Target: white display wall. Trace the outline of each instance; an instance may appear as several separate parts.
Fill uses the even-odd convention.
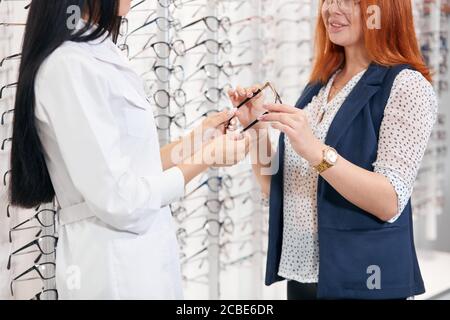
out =
[[[147,93],[157,119],[160,141],[163,145],[189,132],[209,112],[231,107],[225,94],[228,84],[246,86],[271,80],[286,104],[294,104],[307,81],[311,65],[313,49],[312,43],[318,0],[279,1],[259,0],[242,1],[238,0],[209,1],[205,0],[134,0],[132,11],[123,22],[118,45],[130,59],[134,69],[144,80]],[[186,299],[285,299],[285,283],[268,288],[263,285],[267,239],[267,210],[261,207],[259,190],[251,175],[249,163],[243,163],[235,168],[211,170],[188,186],[186,199],[171,207],[179,227],[178,233]],[[6,187],[2,184],[0,208],[0,299],[29,299],[42,290],[55,288],[51,270],[46,270],[49,280],[43,281],[30,272],[35,279],[14,283],[14,297],[10,291],[11,280],[34,264],[38,251],[13,256],[10,270],[6,268],[10,254],[35,238],[37,232],[41,230],[40,236],[52,234],[53,227],[44,227],[35,218],[25,226],[35,228],[15,231],[10,243],[9,230],[43,209],[25,211],[9,207],[10,217],[6,217],[8,204]],[[447,155],[442,146],[448,144],[442,133],[434,133],[414,193],[414,210],[420,228],[425,228],[431,237],[436,236],[436,216],[449,213],[442,210],[442,183],[445,178],[441,170]],[[448,17],[440,12],[446,2],[415,0],[417,29],[432,66],[436,70],[442,69],[444,50],[441,30],[448,30]],[[27,12],[24,8],[30,1],[3,1],[0,6],[0,60],[19,52]],[[0,102],[0,112],[4,113],[1,128],[1,139],[5,141],[0,152],[0,174],[8,173],[12,112],[14,101],[14,87],[5,89]],[[0,66],[0,86],[15,83],[19,59],[9,59]],[[436,80],[436,89],[445,93],[444,82],[449,81],[447,68]],[[445,116],[441,115],[435,132],[445,132],[448,124]],[[54,254],[46,254],[37,263],[54,261]],[[199,23],[189,24],[203,18]]]

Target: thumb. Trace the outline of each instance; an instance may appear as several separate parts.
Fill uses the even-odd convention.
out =
[[[218,126],[231,119],[235,115],[236,111],[235,109],[230,109],[232,110],[225,110],[218,113],[212,116],[211,117],[211,122],[214,126]]]

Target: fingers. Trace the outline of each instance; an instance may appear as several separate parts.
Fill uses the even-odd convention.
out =
[[[236,110],[237,109],[232,109],[230,110],[225,110],[215,114],[211,115],[207,118],[209,125],[213,127],[217,127],[224,124],[225,123],[235,116]]]
[[[238,126],[238,125],[237,121],[238,122],[237,118],[232,118],[229,123],[228,127],[226,127],[227,132],[230,131],[228,132],[232,132],[236,130],[237,130]],[[236,114],[237,116],[237,113]]]
[[[267,122],[278,122],[284,125],[286,125],[292,128],[295,128],[297,123],[296,119],[294,118],[292,114],[286,113],[268,113],[263,115],[258,118],[260,121]]]
[[[278,130],[282,132],[291,137],[296,137],[295,130],[288,126],[278,122],[274,122],[276,123],[272,123],[272,125],[271,125],[273,128]]]
[[[236,90],[238,94],[242,97],[244,97],[248,94],[247,93],[246,89],[242,88],[241,86],[237,86]]]
[[[262,86],[258,84],[259,85],[255,85],[249,88],[250,91],[252,95],[256,93],[256,92],[262,88]]]
[[[271,112],[276,112],[289,113],[291,114],[301,112],[301,110],[292,106],[285,105],[281,104],[268,104],[264,105],[264,108]]]
[[[247,88],[244,88],[240,86],[238,86],[234,89],[232,89],[228,90],[228,93],[229,97],[235,100],[241,100],[244,98],[249,98],[253,96],[255,92],[256,92],[262,87],[258,84]]]
[[[227,93],[228,93],[229,98],[234,102],[238,102],[240,98],[239,93],[234,89],[229,89]]]

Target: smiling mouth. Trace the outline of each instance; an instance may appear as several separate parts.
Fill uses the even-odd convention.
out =
[[[329,22],[328,25],[328,31],[332,33],[337,33],[341,31],[346,27],[349,25],[347,24],[343,24],[335,22]]]
[[[333,22],[330,22],[329,25],[335,28],[340,28],[348,26],[346,24],[342,24]]]

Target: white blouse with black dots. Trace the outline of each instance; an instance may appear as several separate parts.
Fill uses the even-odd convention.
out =
[[[398,201],[398,215],[388,222],[394,223],[400,215],[412,194],[413,185],[433,127],[437,117],[437,100],[433,87],[419,72],[411,70],[403,70],[395,79],[380,128],[377,159],[374,164],[374,171],[387,177],[397,193]],[[285,140],[284,177],[284,223],[282,251],[278,274],[286,279],[306,283],[318,283],[319,249],[317,211],[317,196],[318,174],[310,164],[293,150],[287,136]],[[366,69],[353,77],[339,93],[330,102],[326,101],[337,72],[304,109],[311,127],[316,137],[324,142],[333,119],[347,97],[366,71]],[[319,115],[325,112],[322,121],[318,121]]]

